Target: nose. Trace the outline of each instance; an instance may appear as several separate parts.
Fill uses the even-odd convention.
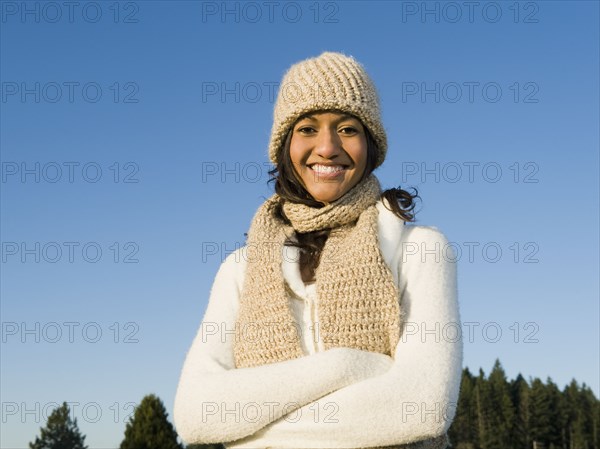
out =
[[[336,131],[329,128],[325,128],[320,130],[316,144],[315,153],[321,157],[327,159],[332,159],[336,157],[340,154],[341,150],[341,140]]]

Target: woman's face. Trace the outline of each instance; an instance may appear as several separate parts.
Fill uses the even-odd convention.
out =
[[[315,200],[325,203],[330,203],[340,198],[360,181],[367,164],[367,142],[364,128],[359,120],[350,115],[334,112],[312,113],[294,124],[290,145],[290,157],[296,173],[307,191]]]

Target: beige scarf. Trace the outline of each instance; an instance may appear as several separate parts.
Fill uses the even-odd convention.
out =
[[[283,211],[292,226],[286,224],[274,214],[280,199],[275,194],[258,209],[248,233],[247,248],[247,267],[241,296],[234,351],[236,367],[251,367],[295,358],[305,355],[302,350],[300,328],[293,318],[281,266],[287,252],[283,242],[295,233],[332,229],[322,251],[319,265],[315,273],[318,300],[319,334],[325,348],[347,347],[392,355],[400,336],[400,311],[398,291],[389,268],[383,259],[378,241],[376,204],[381,192],[377,178],[372,174],[336,201],[319,209],[292,202],[283,203]]]
[[[394,350],[399,340],[402,319],[398,291],[391,272],[384,260],[380,250],[377,225],[378,212],[375,206],[382,193],[377,178],[372,174],[334,202],[319,209],[287,201],[282,210],[292,225],[287,224],[276,215],[280,199],[276,193],[260,207],[254,217],[248,233],[246,258],[247,266],[240,301],[234,345],[235,368],[250,367],[303,357],[299,324],[295,322],[289,305],[290,301],[282,271],[282,261],[287,252],[283,242],[289,237],[293,238],[296,231],[301,233],[331,228],[331,232],[325,244],[315,273],[318,301],[319,333],[326,349],[337,347],[350,347],[394,356]],[[435,438],[404,445],[386,446],[386,449],[445,449],[448,442],[446,434]]]

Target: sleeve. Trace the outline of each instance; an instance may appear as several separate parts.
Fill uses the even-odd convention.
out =
[[[402,337],[396,348],[393,366],[384,374],[361,381],[338,390],[279,419],[256,434],[260,441],[279,448],[292,447],[301,440],[303,447],[362,447],[414,442],[443,435],[449,428],[456,411],[462,372],[462,342],[457,295],[456,257],[445,236],[434,227],[406,226],[400,247],[402,252],[398,265],[401,302],[405,315]]]
[[[387,371],[392,366],[392,357],[348,348],[337,348],[291,360],[256,367],[235,369],[233,355],[234,328],[244,269],[242,253],[238,250],[228,256],[219,269],[212,287],[208,305],[198,332],[186,356],[175,396],[173,412],[176,430],[186,444],[214,443],[231,441],[253,434],[266,425],[290,412],[340,388]]]

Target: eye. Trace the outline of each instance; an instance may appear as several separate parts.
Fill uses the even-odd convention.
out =
[[[343,134],[349,135],[353,135],[358,133],[358,129],[352,126],[345,126],[341,128],[339,132],[340,132]]]
[[[307,135],[316,132],[314,128],[304,125],[306,126],[301,126],[295,130],[298,133]]]

